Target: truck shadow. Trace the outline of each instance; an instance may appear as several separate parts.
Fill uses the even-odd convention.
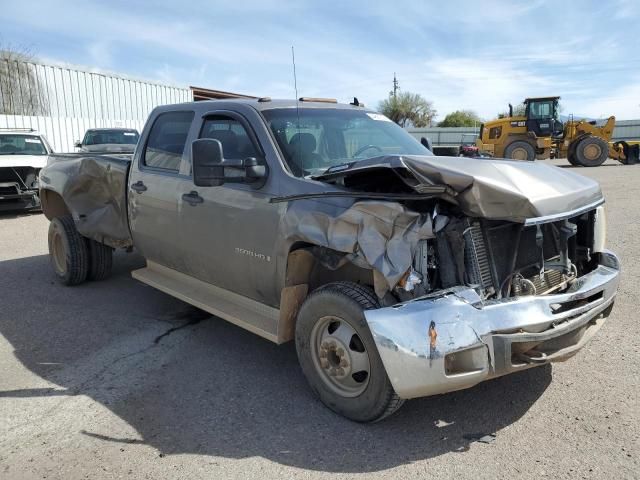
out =
[[[111,444],[148,444],[164,455],[187,453],[221,456],[236,459],[259,456],[282,464],[319,471],[352,473],[377,471],[451,452],[464,452],[477,437],[495,432],[500,442],[500,430],[521,418],[549,386],[552,370],[545,366],[485,383],[467,391],[410,401],[395,415],[377,424],[363,425],[350,422],[330,412],[313,398],[299,369],[293,344],[278,346],[132,280],[128,271],[144,264],[140,257],[122,254],[116,258],[114,276],[106,281],[69,288],[58,285],[49,269],[47,255],[0,262],[0,288],[3,293],[3,310],[0,316],[0,333],[12,344],[16,358],[31,371],[61,388],[35,388],[0,392],[0,403],[16,398],[79,395],[89,396],[129,424],[138,433],[127,438],[110,431],[108,425],[88,426],[77,435]],[[27,288],[32,294],[27,306],[23,297]]]
[[[8,210],[0,210],[0,220],[6,220],[41,215],[43,214],[42,210],[38,209],[33,210],[15,209]]]

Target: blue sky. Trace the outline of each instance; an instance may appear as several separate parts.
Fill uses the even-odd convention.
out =
[[[598,118],[614,114],[620,119],[640,117],[640,0],[596,1],[467,1],[319,2],[262,0],[258,1],[79,1],[4,0],[0,13],[0,44],[27,47],[44,60],[74,64],[182,86],[192,85],[276,97],[294,97],[290,46],[295,46],[299,95],[333,97],[345,102],[355,96],[368,105],[376,106],[390,92],[394,71],[403,90],[419,93],[433,102],[440,116],[457,109],[473,109],[486,119],[528,96],[562,95],[563,114],[574,113]]]

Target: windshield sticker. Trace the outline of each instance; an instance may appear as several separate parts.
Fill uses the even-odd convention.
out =
[[[36,139],[26,138],[23,140],[27,143],[32,143],[39,144],[41,143],[40,140]]]
[[[382,121],[391,122],[391,120],[385,116],[381,114],[375,113],[368,113],[367,111],[367,115],[372,119],[378,121]]]
[[[124,135],[127,136],[135,136],[135,133],[131,132],[124,132]]]

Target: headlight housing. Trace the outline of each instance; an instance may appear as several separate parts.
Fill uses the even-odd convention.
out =
[[[593,252],[604,252],[606,245],[606,216],[604,206],[598,206],[595,211],[595,216],[593,226]]]

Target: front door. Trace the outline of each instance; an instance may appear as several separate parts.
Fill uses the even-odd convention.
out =
[[[269,204],[270,197],[275,197],[272,178],[268,178],[265,185],[255,190],[250,184],[230,183],[214,187],[197,187],[192,184],[181,193],[200,198],[193,202],[189,197],[183,202],[180,215],[181,225],[180,233],[186,255],[184,259],[188,274],[201,280],[269,305],[278,306],[280,293],[277,291],[275,245],[279,231],[280,211],[284,204]],[[253,157],[265,162],[265,156],[249,124],[239,114],[228,112],[206,116],[200,131],[200,138],[214,138],[222,142],[224,159],[242,159]]]
[[[128,192],[129,210],[129,221],[134,243],[143,256],[148,260],[179,271],[184,271],[185,267],[179,230],[181,198],[185,185],[192,184],[189,176],[181,174],[189,130],[193,122],[194,111],[177,111],[160,114],[153,123],[144,147],[132,162]]]

